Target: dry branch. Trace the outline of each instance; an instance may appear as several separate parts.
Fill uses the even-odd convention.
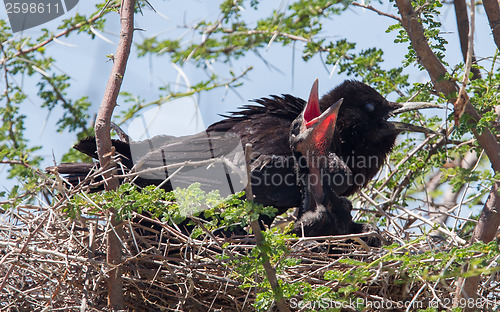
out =
[[[124,0],[120,9],[120,19],[121,27],[120,38],[115,55],[113,66],[103,99],[95,123],[95,131],[97,151],[101,168],[113,168],[111,159],[114,153],[111,142],[110,125],[113,112],[124,76],[132,42],[134,27],[134,18],[135,0]],[[114,269],[109,273],[108,282],[108,298],[109,306],[114,310],[120,310],[124,308],[123,297],[123,291],[121,275],[122,247],[121,238],[123,234],[120,221],[116,218],[116,211],[111,210],[107,212],[110,220],[110,226],[107,243],[108,247],[107,254],[107,260],[109,264]],[[117,178],[110,173],[104,175],[106,183],[104,187],[108,190],[113,190],[118,188],[119,183]]]
[[[498,49],[500,49],[500,9],[499,4],[497,0],[484,0],[483,3],[484,9],[488,18],[488,19],[495,43]]]
[[[285,312],[290,310],[284,301],[283,292],[280,286],[277,278],[275,269],[272,266],[269,260],[269,256],[263,251],[261,251],[261,255],[265,271],[270,284],[274,294],[277,301],[277,305],[280,312]],[[253,203],[253,197],[251,181],[251,176],[252,176],[250,167],[251,161],[252,149],[252,145],[248,142],[245,147],[245,155],[247,174],[247,184],[245,190],[247,196],[247,200]],[[261,231],[260,226],[258,220],[251,220],[251,227],[256,239],[257,246],[259,246],[262,250],[266,250],[265,244],[265,240]]]
[[[411,1],[407,0],[396,0],[402,20],[402,24],[408,34],[412,45],[421,63],[427,71],[437,91],[442,94],[452,103],[457,101],[458,86],[451,80],[445,78],[447,73],[445,68],[431,49],[425,36],[423,26],[419,21],[417,12],[412,7]],[[495,137],[488,128],[481,133],[478,132],[475,127],[470,127],[481,148],[483,148],[488,156],[493,168],[496,172],[500,172],[500,146]],[[500,219],[494,213],[493,207],[489,207],[487,203],[484,207],[481,215],[485,218],[484,222],[478,223],[475,228],[473,240],[480,240],[484,242],[489,242],[488,237],[483,235],[497,230],[500,224]],[[465,112],[472,117],[471,123],[476,123],[480,120],[480,115],[471,104],[467,96],[464,106]],[[494,186],[490,194],[491,202],[495,203],[500,202],[500,197]],[[476,297],[472,293],[472,288],[477,286],[475,282],[468,290],[467,296],[472,297]],[[469,44],[468,55],[472,54],[471,44]],[[463,296],[463,292],[457,292],[458,299]]]
[[[469,17],[468,19],[466,0],[454,0],[453,2],[454,6],[458,32],[460,45],[464,61],[466,63],[468,49],[469,37]],[[473,67],[471,70],[473,74],[473,79],[477,79],[481,77],[480,72],[477,67]],[[472,63],[477,64],[475,56],[474,51],[472,51]]]
[[[57,196],[62,199],[49,206],[41,205],[21,204],[10,209],[5,217],[0,218],[0,248],[5,252],[0,257],[0,274],[4,277],[12,264],[16,266],[6,278],[4,288],[0,295],[0,302],[27,311],[41,311],[45,308],[56,310],[80,310],[84,309],[107,310],[106,281],[113,268],[106,262],[106,216],[100,214],[92,216],[84,215],[74,221],[61,213],[68,200],[75,196],[82,196],[82,190],[88,190],[88,185],[68,189],[61,187]],[[196,311],[200,310],[253,311],[258,287],[241,288],[242,282],[249,283],[235,273],[234,260],[247,258],[256,245],[254,236],[243,236],[223,239],[205,231],[199,238],[193,239],[167,223],[156,219],[139,216],[153,226],[149,227],[130,221],[125,221],[123,243],[128,251],[120,264],[123,273],[124,309],[145,311],[172,310]],[[357,243],[345,243],[346,239],[354,240],[363,235],[379,235],[375,232],[343,236],[289,239],[289,252],[285,257],[300,258],[301,264],[286,267],[280,272],[279,279],[284,283],[307,283],[314,288],[325,287],[337,291],[350,284],[336,280],[325,280],[324,274],[331,269],[347,276],[358,267],[345,263],[343,259],[355,260],[366,264],[367,279],[354,295],[380,304],[412,299],[427,306],[433,298],[450,299],[450,287],[456,287],[453,277],[441,277],[440,282],[434,284],[423,279],[401,285],[408,268],[391,259],[392,255],[415,254],[432,248],[433,252],[420,261],[429,265],[429,274],[445,274],[431,269],[437,262],[433,255],[455,245],[451,236],[440,246],[430,245],[424,238],[409,243],[385,230],[381,230],[382,235],[390,240],[400,241],[401,247],[389,251],[383,248],[371,248],[367,250]],[[494,289],[495,278],[480,282],[482,289]],[[499,299],[494,291],[484,292],[481,298],[490,300]],[[392,223],[402,223],[406,214],[396,217],[387,214]],[[96,168],[96,172],[90,175],[87,184],[102,174],[102,169]],[[43,177],[46,185],[55,185],[58,178]],[[416,237],[414,228],[410,228],[402,235]],[[93,203],[89,195],[88,206],[99,206],[99,203]],[[256,276],[255,286],[262,282],[262,276]],[[294,299],[305,300],[299,293]],[[229,251],[231,255],[230,259],[223,257]],[[356,307],[346,307],[347,310],[356,311]],[[225,249],[219,248],[223,242]]]

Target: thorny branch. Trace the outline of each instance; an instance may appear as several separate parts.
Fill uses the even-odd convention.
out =
[[[483,3],[484,9],[488,18],[491,30],[492,30],[493,37],[496,45],[499,50],[500,48],[500,9],[498,1],[494,0],[484,0]]]
[[[261,231],[260,226],[258,220],[251,220],[251,227],[254,233],[257,245],[261,248],[261,255],[264,268],[268,279],[272,289],[277,301],[277,305],[280,312],[286,312],[291,310],[288,307],[285,303],[283,295],[283,291],[280,285],[276,276],[276,272],[269,261],[269,257],[264,250],[268,249],[265,246],[265,240]],[[253,202],[253,198],[251,180],[251,171],[250,167],[251,163],[252,148],[251,144],[247,143],[245,147],[245,155],[247,175],[247,183],[245,191],[247,196],[247,200]]]
[[[382,16],[385,16],[401,22],[401,21],[400,17],[387,13],[386,13],[375,8],[373,6],[355,2],[350,3],[355,6],[356,6],[370,10]]]
[[[445,79],[447,72],[443,65],[436,56],[431,49],[424,34],[423,25],[419,22],[418,15],[414,10],[410,0],[395,0],[402,18],[402,24],[406,31],[410,39],[412,45],[421,63],[427,71],[437,91],[441,93],[453,103],[457,100],[458,87],[452,80]],[[483,208],[482,215],[483,222],[478,223],[475,228],[472,241],[479,240],[485,242],[489,242],[492,238],[489,233],[497,230],[500,224],[500,218],[498,213],[493,213],[497,209],[496,205],[500,202],[500,197],[495,183],[490,193],[490,198]],[[500,146],[495,137],[489,129],[484,129],[482,133],[478,132],[475,127],[470,127],[479,144],[485,151],[489,158],[495,172],[500,172]],[[474,278],[462,286],[463,280],[459,281],[457,288],[457,292],[456,303],[461,298],[475,298],[477,295],[478,278]],[[476,123],[480,120],[480,115],[471,104],[466,94],[460,94],[465,98],[459,97],[455,116],[460,116],[462,110],[461,101],[464,101],[464,111],[472,117],[471,123]],[[469,42],[467,61],[472,53],[472,42]]]
[[[134,13],[136,0],[123,0],[120,9],[120,21],[121,27],[120,38],[115,55],[112,69],[95,123],[95,131],[97,151],[99,158],[99,163],[102,168],[114,168],[110,166],[114,151],[111,142],[110,125],[113,112],[124,76],[131,48],[134,29]],[[121,269],[120,263],[122,262],[122,245],[123,229],[114,209],[108,211],[111,229],[108,233],[107,249],[107,260],[112,269],[109,273],[108,282],[108,303],[111,308],[115,310],[119,310],[124,309]],[[106,190],[113,190],[118,188],[119,183],[117,178],[111,172],[104,177],[109,179],[105,185]]]

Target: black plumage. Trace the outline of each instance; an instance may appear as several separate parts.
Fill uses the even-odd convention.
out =
[[[241,141],[242,147],[247,143],[253,144],[252,167],[252,186],[256,202],[277,207],[280,213],[291,207],[298,207],[301,202],[300,188],[296,181],[292,153],[289,143],[289,130],[292,123],[301,113],[305,106],[305,101],[290,95],[284,95],[255,100],[255,104],[245,105],[242,110],[230,114],[222,120],[211,125],[206,131],[197,135],[177,138],[169,136],[159,136],[147,141],[126,143],[118,141],[113,141],[116,151],[122,155],[123,163],[130,169],[134,164],[136,171],[165,165],[165,158],[170,161],[199,160],[207,157],[217,157],[229,152],[235,152],[230,158],[240,166],[244,156],[225,145],[226,141]],[[392,148],[398,134],[406,129],[415,130],[419,129],[405,128],[386,120],[404,106],[401,104],[389,102],[370,86],[357,81],[347,80],[322,97],[319,102],[320,110],[324,111],[335,102],[343,98],[331,144],[326,149],[337,156],[345,167],[340,176],[334,176],[342,181],[334,181],[334,192],[340,196],[349,196],[365,186],[378,172],[385,158]],[[141,185],[161,183],[169,173],[158,169],[159,175],[141,175],[135,180]],[[92,157],[97,158],[94,137],[79,142],[74,148]],[[198,175],[186,176],[186,183],[195,182],[200,179]],[[134,157],[133,150],[142,150],[142,154]],[[64,173],[64,166],[59,166],[59,172]],[[173,186],[167,183],[163,187],[168,189]],[[281,177],[273,181],[271,177]]]
[[[340,120],[338,114],[343,98],[336,102],[324,112],[320,112],[317,96],[317,80],[312,89],[310,97],[302,113],[292,122],[289,139],[290,147],[296,161],[295,168],[302,197],[301,204],[298,209],[297,219],[292,232],[299,236],[306,236],[311,237],[360,233],[370,230],[371,226],[353,222],[351,214],[352,204],[347,198],[340,196],[336,193],[346,191],[346,187],[331,183],[333,176],[348,176],[351,172],[350,168],[334,153],[330,151],[330,147],[333,142],[336,123]],[[376,246],[380,245],[380,241],[372,239],[369,243]]]
[[[328,151],[334,154],[342,161],[337,164],[345,166],[340,174],[335,174],[329,182],[334,187],[337,194],[343,196],[350,196],[366,185],[378,172],[387,156],[393,148],[397,135],[405,130],[428,132],[425,128],[391,122],[387,120],[404,107],[400,104],[388,101],[375,90],[362,82],[347,80],[323,96],[319,101],[320,111],[323,112],[339,99],[343,99],[335,129]],[[274,163],[269,154],[287,158],[293,156],[288,143],[288,130],[293,121],[300,115],[306,104],[304,100],[288,95],[282,97],[274,97],[256,100],[258,105],[245,105],[241,111],[233,113],[222,120],[210,126],[206,131],[226,131],[238,133],[243,144],[252,143],[254,153],[253,158],[268,160],[266,170],[272,171]],[[281,185],[271,190],[254,185],[254,193],[260,202],[273,205],[279,208],[283,206],[287,207],[299,205],[300,199],[297,195],[298,186]],[[293,171],[292,166],[287,166],[285,175]],[[411,109],[418,109],[426,106],[415,105]],[[271,201],[270,194],[275,194]],[[261,170],[255,172],[262,174]]]

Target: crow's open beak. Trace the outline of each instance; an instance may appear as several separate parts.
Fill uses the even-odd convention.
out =
[[[308,101],[305,108],[304,107],[303,116],[303,121],[306,125],[308,128],[308,124],[321,115],[320,107],[319,104],[318,81],[318,79],[316,79],[313,84]]]
[[[299,136],[301,137],[294,149],[300,152],[305,159],[309,170],[310,177],[315,176],[315,182],[311,179],[308,186],[311,190],[312,196],[314,200],[318,204],[322,203],[324,196],[323,186],[322,183],[323,179],[318,166],[319,162],[325,161],[328,149],[331,145],[336,124],[340,107],[343,101],[343,98],[333,104],[326,110],[322,114],[319,106],[318,87],[318,80],[316,80],[313,85],[308,101],[302,113]]]
[[[334,132],[339,110],[344,99],[341,99],[330,106],[328,109],[321,113],[319,104],[318,87],[318,80],[316,79],[312,87],[310,95],[302,116],[301,134],[306,137],[304,139],[315,146],[315,149],[320,149],[325,148],[330,145]]]
[[[311,129],[311,133],[309,134],[310,138],[318,147],[324,144],[324,146],[329,146],[333,137],[334,132],[339,110],[342,103],[344,99],[341,99],[333,104],[319,116],[306,123],[306,128]]]
[[[431,108],[440,108],[440,109],[444,108],[443,106],[436,104],[425,102],[409,102],[405,103],[399,103],[399,105],[403,105],[402,107],[397,109],[392,112],[394,114],[398,114],[409,111],[424,109]]]
[[[410,111],[423,109],[434,108],[438,108],[443,109],[444,107],[440,105],[426,102],[408,102],[403,104],[398,102],[398,105],[402,107],[393,110],[391,113],[395,115],[398,114]],[[434,134],[441,135],[441,133],[432,130],[427,128],[406,123],[399,122],[393,121],[388,121],[400,132],[417,132],[429,134]]]
[[[432,134],[441,135],[441,133],[435,131],[427,128],[410,124],[406,123],[399,122],[393,121],[389,121],[396,129],[397,131],[402,132],[418,132],[428,134]]]

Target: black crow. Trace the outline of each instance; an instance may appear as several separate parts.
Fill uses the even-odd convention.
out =
[[[116,150],[122,157],[122,161],[129,169],[134,165],[137,172],[147,168],[146,173],[139,175],[136,181],[141,185],[162,183],[172,171],[158,170],[153,174],[151,170],[165,165],[167,161],[171,164],[177,161],[181,162],[191,160],[199,161],[208,157],[216,158],[227,153],[232,153],[230,158],[240,165],[244,158],[236,147],[248,143],[253,144],[252,167],[252,187],[256,202],[278,208],[278,214],[301,204],[300,186],[296,183],[293,156],[289,143],[290,125],[302,112],[306,104],[305,100],[289,95],[283,95],[255,100],[256,104],[245,105],[241,111],[231,113],[222,120],[209,126],[206,131],[196,135],[184,137],[159,136],[146,141],[126,143],[119,141],[113,141]],[[376,174],[394,145],[397,135],[403,131],[417,131],[428,132],[426,128],[388,121],[391,116],[405,110],[422,108],[426,105],[417,105],[407,108],[401,104],[388,101],[370,86],[358,81],[347,80],[319,99],[319,111],[324,111],[342,98],[343,102],[338,113],[335,129],[329,144],[326,148],[328,152],[336,155],[346,167],[341,173],[332,175],[331,182],[334,192],[340,196],[349,196],[365,186]],[[97,159],[95,138],[88,138],[75,145],[76,149],[92,157]],[[209,177],[200,177],[198,173],[191,175],[187,174],[182,177],[187,186],[191,182],[216,180]],[[59,173],[70,173],[75,172],[74,164],[69,171],[64,169],[66,165],[60,164]],[[232,169],[222,165],[227,177]],[[170,181],[161,185],[167,189],[172,189]],[[220,184],[233,183],[220,178]],[[134,157],[134,151],[140,150],[140,155]]]
[[[369,230],[370,226],[353,222],[351,214],[352,206],[347,198],[339,196],[336,192],[345,192],[345,186],[340,186],[332,182],[336,176],[346,177],[351,174],[350,168],[334,153],[330,151],[338,118],[343,99],[338,100],[322,113],[320,111],[317,93],[318,89],[317,79],[314,84],[308,101],[302,113],[292,122],[289,139],[290,147],[296,161],[295,166],[299,186],[301,190],[302,200],[298,210],[297,219],[292,232],[300,236],[306,236],[310,237],[359,233]],[[378,241],[369,241],[374,245],[379,245]]]

